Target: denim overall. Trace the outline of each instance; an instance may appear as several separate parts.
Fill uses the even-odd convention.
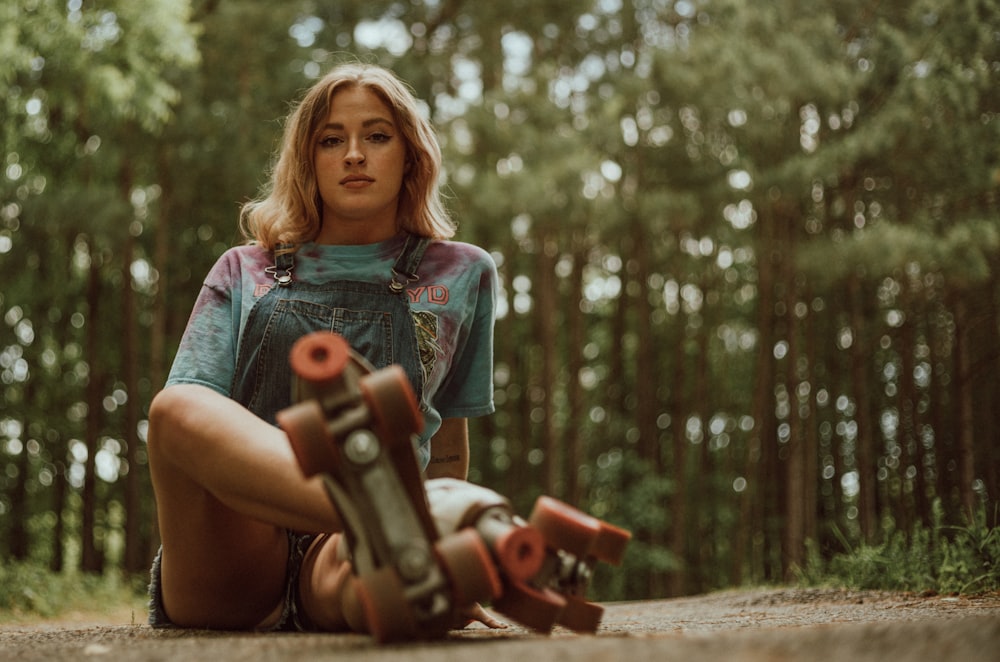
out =
[[[273,425],[277,412],[291,404],[291,370],[288,358],[292,346],[300,337],[313,331],[328,330],[343,335],[352,347],[378,369],[394,363],[402,366],[412,385],[418,402],[422,402],[423,373],[419,357],[415,324],[411,314],[406,286],[417,279],[417,269],[430,240],[409,234],[386,280],[378,283],[342,280],[316,284],[294,282],[294,253],[276,255],[274,266],[267,269],[277,282],[253,307],[241,336],[231,397]],[[289,551],[284,602],[280,619],[273,630],[302,630],[307,628],[298,612],[298,577],[303,558],[314,536],[288,531]],[[154,627],[172,627],[163,607],[160,568],[162,547],[153,562],[149,592],[149,623]]]
[[[422,402],[423,372],[418,349],[415,325],[410,309],[405,285],[417,279],[416,272],[430,239],[409,235],[386,281],[377,283],[342,280],[316,284],[294,282],[294,253],[277,255],[274,268],[269,268],[277,284],[254,305],[242,333],[231,392],[234,399],[268,422],[274,423],[276,413],[290,404],[292,372],[287,360],[294,341],[313,331],[326,330],[341,334],[354,349],[378,369],[394,363],[402,366],[410,381],[418,402]]]

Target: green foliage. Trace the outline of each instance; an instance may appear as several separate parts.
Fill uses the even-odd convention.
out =
[[[91,613],[114,609],[122,605],[132,604],[138,620],[145,620],[142,604],[146,591],[146,579],[139,577],[125,580],[119,572],[113,572],[103,575],[55,573],[36,563],[1,562],[0,567],[0,623],[16,618],[35,617],[51,618],[74,611],[83,611]]]
[[[897,530],[888,531],[885,542],[877,545],[863,545],[825,561],[811,543],[806,567],[799,572],[800,581],[809,585],[835,585],[861,589],[919,591],[933,591],[939,593],[971,593],[1000,590],[1000,526],[988,526],[982,508],[973,522],[964,527],[946,526],[942,507],[939,501],[934,508],[934,521],[930,527],[916,525],[911,533]]]
[[[815,241],[801,250],[798,256],[798,267],[813,278],[817,283],[826,284],[844,280],[861,269],[875,277],[890,276],[912,264],[919,263],[939,268],[946,274],[950,282],[963,287],[993,279],[990,262],[1000,248],[1000,220],[991,218],[972,218],[954,222],[937,233],[908,224],[883,223],[848,237]]]

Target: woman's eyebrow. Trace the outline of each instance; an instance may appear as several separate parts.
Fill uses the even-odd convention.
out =
[[[392,128],[395,126],[390,120],[380,117],[376,117],[362,121],[362,128],[368,128],[380,124],[385,124]],[[324,129],[344,130],[346,126],[342,123],[336,122],[329,123],[329,122],[324,125]]]

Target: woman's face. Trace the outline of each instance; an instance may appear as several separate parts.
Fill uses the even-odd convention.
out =
[[[407,148],[401,132],[395,124],[392,110],[377,94],[363,87],[353,86],[336,91],[331,101],[328,117],[316,135],[313,156],[319,194],[322,201],[322,225],[317,243],[359,244],[373,243],[390,238],[397,232],[397,211],[406,165]]]

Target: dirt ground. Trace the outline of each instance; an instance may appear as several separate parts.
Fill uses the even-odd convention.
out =
[[[349,654],[351,660],[380,661],[397,660],[447,662],[477,658],[491,662],[523,662],[527,660],[562,660],[578,662],[657,660],[695,662],[722,660],[825,660],[843,662],[931,660],[935,661],[994,662],[1000,659],[1000,594],[962,597],[816,589],[760,589],[723,592],[680,599],[608,604],[600,631],[594,635],[581,635],[557,628],[551,636],[542,636],[518,627],[491,631],[478,626],[454,633],[442,641],[379,647],[363,635],[275,634],[155,630],[132,621],[145,618],[128,612],[94,619],[84,614],[53,622],[0,624],[0,660],[56,661],[89,659],[122,662],[153,660],[172,662],[239,660],[245,662],[286,659],[301,661],[335,659]]]

